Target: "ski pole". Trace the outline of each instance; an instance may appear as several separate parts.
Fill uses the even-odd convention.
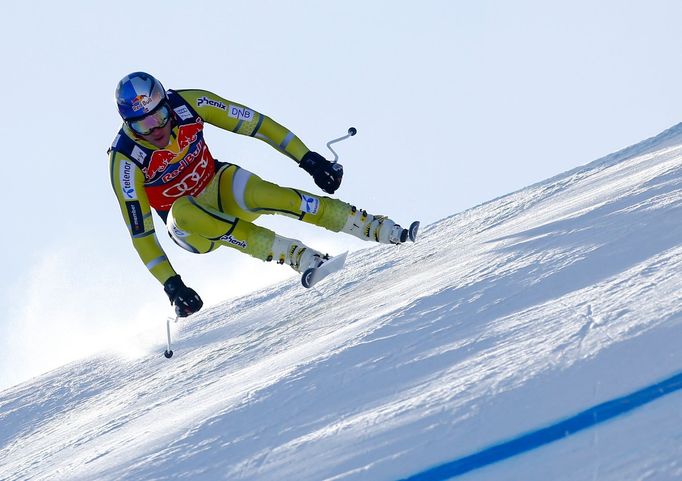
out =
[[[357,134],[357,129],[351,126],[348,130],[348,134],[330,141],[326,144],[328,149],[334,154],[334,159],[331,163],[337,163],[338,161],[339,156],[338,155],[331,146],[331,144],[341,141],[353,136]]]
[[[171,348],[171,340],[170,325],[171,317],[167,317],[167,348],[164,352],[164,356],[168,359],[169,359],[173,356],[173,352]],[[176,316],[175,321],[176,323],[178,319]]]

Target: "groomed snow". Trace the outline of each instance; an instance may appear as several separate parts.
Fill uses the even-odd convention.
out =
[[[372,247],[349,255],[345,270],[306,292],[296,278],[204,311],[173,326],[175,357],[164,359],[164,325],[158,325],[159,342],[134,360],[106,354],[73,364],[0,393],[0,479],[13,480],[398,480],[551,424],[606,401],[629,394],[682,371],[682,125],[658,136],[583,167],[424,227],[417,245]],[[627,414],[558,441],[466,474],[466,480],[682,480],[682,392],[674,392]]]

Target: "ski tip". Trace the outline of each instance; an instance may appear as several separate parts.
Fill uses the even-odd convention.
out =
[[[418,221],[414,221],[410,226],[408,230],[408,235],[409,239],[413,242],[417,242],[416,241],[418,235],[418,231],[420,226],[420,222]]]

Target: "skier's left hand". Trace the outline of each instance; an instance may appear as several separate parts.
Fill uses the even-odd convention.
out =
[[[203,305],[203,302],[197,293],[192,289],[186,286],[179,275],[175,275],[167,280],[164,284],[164,290],[167,294],[171,302],[175,307],[175,312],[178,317],[186,317],[200,310]]]
[[[300,167],[310,174],[313,178],[316,184],[325,192],[332,194],[338,189],[341,183],[343,175],[343,168],[341,164],[331,162],[327,160],[321,155],[312,151],[308,151],[304,156],[300,162]]]

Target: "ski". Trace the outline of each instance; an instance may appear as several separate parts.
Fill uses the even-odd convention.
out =
[[[306,269],[302,275],[301,280],[303,286],[307,288],[313,287],[317,283],[331,274],[342,269],[343,267],[348,253],[346,252],[341,254],[323,262],[320,266]]]

